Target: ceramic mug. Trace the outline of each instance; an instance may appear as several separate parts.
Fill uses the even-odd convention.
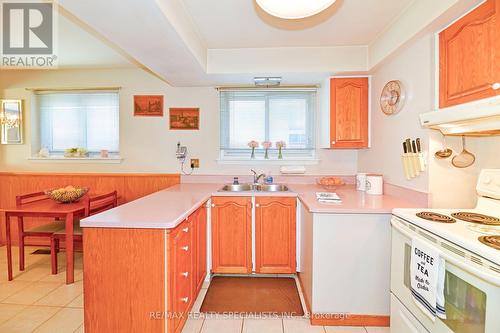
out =
[[[366,191],[366,180],[367,174],[365,173],[358,173],[356,176],[356,189],[359,191]]]
[[[366,176],[366,192],[367,194],[376,195],[382,195],[383,193],[383,176],[379,174],[369,174],[367,175]]]

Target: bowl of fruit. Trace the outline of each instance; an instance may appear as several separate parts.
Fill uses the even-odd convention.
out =
[[[70,203],[78,201],[81,198],[88,192],[88,188],[82,187],[69,186],[45,191],[46,195],[55,201],[61,203]]]
[[[330,176],[326,177],[322,177],[318,179],[317,180],[317,184],[329,191],[333,191],[337,189],[338,186],[341,186],[345,184],[343,180],[339,177],[333,177]]]

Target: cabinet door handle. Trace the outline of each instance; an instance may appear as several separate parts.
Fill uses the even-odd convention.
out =
[[[189,298],[187,297],[183,297],[185,298],[181,298],[181,301],[184,303],[188,303]]]
[[[186,233],[190,230],[188,229],[190,228],[186,227],[181,230],[184,230],[182,231]]]
[[[260,207],[260,204],[256,203],[255,207],[257,208]]]
[[[185,272],[181,273],[182,276],[187,277],[189,276],[189,272]]]
[[[183,246],[181,249],[184,251],[188,251],[189,250],[189,246]]]
[[[333,146],[336,142],[337,141],[332,141],[331,143]]]
[[[500,89],[500,82],[496,82],[492,84],[492,88],[493,90],[497,90]]]
[[[215,204],[211,204],[211,207],[214,208],[215,206]]]

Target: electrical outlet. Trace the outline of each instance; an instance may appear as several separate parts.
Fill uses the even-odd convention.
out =
[[[190,162],[191,168],[199,168],[199,159],[191,159]]]

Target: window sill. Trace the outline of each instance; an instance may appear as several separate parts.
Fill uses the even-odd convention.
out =
[[[319,164],[320,160],[313,158],[308,158],[298,159],[300,158],[292,159],[266,159],[258,158],[254,159],[244,158],[226,158],[222,159],[218,159],[216,160],[218,164],[235,165],[263,165],[261,164],[270,165],[314,165]]]
[[[31,156],[26,159],[36,162],[51,162],[74,163],[87,163],[110,164],[117,164],[122,163],[123,159],[119,156],[111,156],[107,158],[103,158],[99,156],[91,157],[66,157],[58,155],[53,156],[45,157]]]

